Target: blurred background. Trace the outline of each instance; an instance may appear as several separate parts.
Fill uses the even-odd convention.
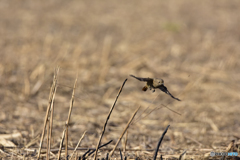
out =
[[[60,69],[58,80],[59,85],[56,94],[53,131],[54,141],[57,147],[67,117],[72,90],[77,73],[78,77],[75,102],[71,119],[70,135],[71,147],[75,146],[82,133],[87,130],[86,137],[83,141],[82,146],[93,147],[95,146],[110,108],[114,101],[120,87],[125,79],[128,78],[111,117],[103,141],[106,142],[113,139],[115,143],[127,122],[137,107],[141,106],[140,112],[137,114],[138,120],[129,128],[127,148],[154,149],[159,138],[166,126],[171,124],[160,149],[164,155],[175,155],[188,148],[188,155],[194,155],[201,158],[206,153],[203,148],[211,150],[224,150],[231,140],[238,140],[240,131],[239,118],[240,60],[240,1],[236,0],[229,1],[225,0],[211,1],[172,0],[164,1],[155,0],[147,1],[140,0],[126,1],[86,1],[75,1],[53,0],[49,1],[13,0],[0,0],[0,130],[1,134],[21,133],[21,137],[9,139],[17,146],[23,146],[41,133],[51,85],[55,68],[59,65]],[[132,74],[139,77],[154,77],[164,79],[165,85],[174,96],[182,100],[180,103],[158,89],[154,94],[150,91],[141,92],[144,83],[128,76]],[[164,107],[165,106],[181,114],[180,115]],[[38,141],[31,147],[38,147]]]

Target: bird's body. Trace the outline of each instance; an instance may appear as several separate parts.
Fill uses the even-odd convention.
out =
[[[179,99],[174,97],[167,89],[168,88],[164,86],[164,81],[163,79],[155,78],[143,78],[137,77],[133,75],[129,75],[131,76],[139,80],[139,81],[143,81],[147,82],[145,86],[141,89],[144,91],[147,91],[148,87],[151,91],[152,88],[154,93],[155,91],[155,89],[159,89],[169,95],[173,98],[179,101],[181,100]]]

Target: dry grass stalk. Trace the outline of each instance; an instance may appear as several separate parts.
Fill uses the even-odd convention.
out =
[[[0,158],[4,158],[8,156],[10,157],[11,155],[5,152],[1,149],[0,150],[0,154],[1,152]]]
[[[134,124],[145,118],[154,111],[163,107],[155,107],[155,108],[151,110],[144,116],[140,115],[133,123]],[[146,111],[148,108],[144,110],[142,114],[145,112],[146,112]]]
[[[134,121],[133,123],[135,123],[139,121],[143,118],[144,118],[149,115],[152,111],[156,109],[156,107],[151,111],[150,112],[146,114],[147,115],[143,117],[143,115],[146,111],[147,113],[147,111],[150,107],[152,103],[153,105],[153,103],[159,95],[159,93],[151,102],[151,104],[144,110],[142,112]]]
[[[75,80],[74,87],[72,93],[72,97],[71,98],[69,111],[68,118],[66,122],[66,133],[65,137],[66,135],[65,140],[65,156],[67,160],[68,152],[68,128],[69,124],[72,111],[74,100],[76,86],[77,82],[77,77]],[[78,78],[78,75],[77,76]]]
[[[75,160],[79,159],[78,158],[78,153],[76,153],[76,155]]]
[[[126,78],[121,87],[122,88],[120,88],[114,103],[111,108],[108,115],[104,125],[103,128],[102,132],[99,139],[98,143],[96,147],[96,152],[94,158],[94,160],[98,159],[97,158],[97,155],[98,149],[102,139],[103,135],[105,131],[105,129],[111,114],[114,108],[119,96],[120,95],[125,84],[127,80]]]
[[[173,110],[166,106],[162,104],[161,104],[163,107],[156,107],[151,110],[144,116],[142,116],[144,112],[145,113],[149,107],[146,108],[142,113],[133,123],[136,123],[145,118],[154,111],[155,111],[164,107],[171,111],[179,115],[182,115],[176,111]]]
[[[120,148],[119,147],[120,156],[121,160],[123,160],[123,158],[122,153]]]
[[[69,160],[71,160],[71,159],[74,155],[77,149],[85,135],[86,131],[85,131],[79,140],[79,141],[74,150],[71,157],[70,156]]]
[[[181,114],[177,112],[163,104],[160,104],[169,110],[179,115],[181,115]]]
[[[159,140],[158,144],[155,151],[153,160],[156,160],[159,148],[164,137],[167,132],[167,131],[170,126],[169,124],[163,133],[160,139]],[[161,159],[162,159],[162,158],[161,157]]]
[[[202,146],[204,145],[195,139],[189,136],[187,136],[183,134],[183,135],[185,138],[190,140],[196,143],[200,146]]]
[[[63,145],[63,143],[66,131],[66,128],[64,128],[62,135],[62,136],[59,148],[58,155],[58,160],[60,160],[62,147]]]
[[[18,138],[22,136],[23,135],[19,132],[15,133],[7,134],[0,134],[0,140],[1,138],[5,139]]]
[[[109,156],[110,158],[112,156],[115,150],[122,138],[129,127],[136,114],[140,108],[140,105],[135,111],[134,113],[128,122],[126,126],[118,140],[115,145]]]
[[[50,129],[49,126],[50,128],[49,118],[47,121],[47,148],[46,155],[46,159],[49,160],[49,156],[50,152],[49,147],[50,143],[49,136]],[[51,111],[50,110],[50,112],[51,112]]]
[[[49,158],[51,147],[51,141],[52,133],[53,121],[54,105],[54,101],[56,93],[57,85],[55,91],[53,95],[53,99],[51,103],[50,112],[51,112],[50,119],[50,121],[48,117],[47,126],[47,146],[46,159],[49,160]]]
[[[226,152],[233,152],[233,151],[235,140],[232,140],[226,149]]]
[[[51,112],[49,124],[49,130],[48,139],[47,154],[48,156],[50,154],[51,146],[52,132],[53,125],[53,121],[54,107],[54,102],[55,96],[56,94],[54,94],[53,96],[53,100],[51,104],[51,109],[50,110]],[[56,91],[55,89],[55,93],[56,93]]]
[[[86,159],[96,151],[95,147],[94,149],[88,149],[87,152],[84,153],[82,157],[84,159]],[[99,146],[98,150],[99,149],[103,147],[106,146],[112,142],[112,140],[110,140],[110,141],[100,146]]]
[[[47,109],[45,118],[44,123],[42,134],[40,142],[39,150],[38,152],[37,159],[41,158],[40,157],[42,146],[45,133],[45,129],[48,121],[49,113],[51,108],[52,102],[55,99],[53,99],[56,92],[57,86],[57,78],[59,71],[59,67],[58,67],[55,72],[53,80],[53,83],[50,91],[49,98],[49,102],[48,107]]]
[[[124,147],[123,150],[125,154],[126,150],[126,149],[128,137],[128,130],[126,133],[124,144]]]
[[[36,143],[39,141],[40,135],[37,135],[37,136],[24,146],[23,148],[27,148]]]
[[[110,36],[106,36],[104,40],[102,53],[101,58],[101,62],[100,62],[101,64],[100,65],[102,72],[100,72],[99,79],[99,83],[104,83],[105,79],[106,75],[107,76],[109,69],[110,65],[109,61],[109,57],[112,41],[112,37]]]
[[[186,154],[187,150],[186,150],[179,156],[179,160],[181,160],[184,155]]]
[[[151,106],[152,103],[153,105],[153,103],[159,95],[159,93],[151,102],[151,104],[144,110],[142,112],[134,121],[133,124],[136,123],[141,120],[145,118],[154,111],[155,111],[164,107],[173,112],[179,115],[181,115],[181,114],[177,112],[172,109],[171,109],[165,105],[161,104],[163,107],[156,107],[151,110],[147,113],[146,113],[148,110]],[[144,116],[142,115],[145,113],[147,114]],[[169,102],[168,106],[170,104]]]

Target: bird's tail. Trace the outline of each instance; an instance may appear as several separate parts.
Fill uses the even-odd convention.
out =
[[[142,89],[142,91],[147,91],[148,87],[146,86],[145,85]]]

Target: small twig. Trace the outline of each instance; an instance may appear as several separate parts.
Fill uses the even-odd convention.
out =
[[[113,140],[110,140],[110,141],[100,146],[99,149],[111,143]],[[89,153],[89,156],[96,151],[96,149],[94,150],[93,151]]]
[[[134,124],[145,118],[154,111],[159,109],[163,107],[158,108],[160,107],[156,107],[154,108],[150,111],[144,116],[139,117],[141,118],[137,117],[139,118],[132,123]]]
[[[49,158],[51,147],[51,139],[52,135],[53,121],[54,107],[54,102],[57,88],[57,84],[56,87],[55,91],[53,95],[53,99],[51,103],[50,111],[51,113],[50,117],[50,121],[48,121],[49,128],[48,126],[49,131],[47,135],[49,136],[47,136],[48,140],[47,143],[48,141],[47,152],[47,160],[49,160]]]
[[[77,82],[77,77],[76,77],[73,90],[72,92],[72,96],[71,98],[69,111],[68,116],[68,118],[66,122],[66,133],[65,137],[66,135],[65,140],[65,157],[67,160],[68,154],[68,128],[70,120],[71,115],[74,102],[75,90]]]
[[[166,106],[165,105],[161,104],[163,107],[156,107],[147,113],[146,115],[139,118],[138,116],[138,119],[136,121],[134,121],[135,124],[137,122],[145,118],[154,111],[158,110],[158,109],[160,109],[164,107],[170,110],[171,111],[179,115],[182,115],[179,113],[171,109],[169,107]],[[140,119],[141,118],[141,119]]]
[[[89,149],[82,155],[82,159],[83,157],[85,159],[87,154],[92,150],[90,149]],[[94,151],[96,150],[94,149],[93,149]]]
[[[70,156],[69,160],[71,160],[71,159],[75,153],[77,149],[85,135],[86,131],[85,131],[79,140],[79,141],[74,150],[71,157]]]
[[[38,142],[40,138],[40,134],[38,134],[38,135],[25,145],[22,149],[26,149],[30,147],[32,145]],[[34,148],[34,150],[35,150],[35,149]]]
[[[78,158],[78,151],[76,154],[75,160],[79,159]]]
[[[42,134],[40,141],[39,149],[37,157],[37,160],[40,158],[41,151],[44,137],[45,133],[45,131],[48,119],[51,106],[53,100],[53,96],[56,92],[57,84],[57,78],[59,71],[59,67],[58,67],[55,72],[54,78],[53,80],[53,84],[52,84],[49,96],[49,101],[48,106],[45,117],[43,129]]]
[[[226,149],[226,152],[233,152],[233,151],[235,140],[232,140]]]
[[[113,154],[115,150],[122,138],[129,127],[136,114],[140,108],[140,105],[135,111],[134,113],[128,122],[126,126],[118,140],[115,145],[113,149],[110,153],[109,157],[111,157]]]
[[[62,135],[62,139],[61,140],[59,149],[58,154],[58,160],[60,160],[62,147],[63,145],[63,143],[66,131],[66,129],[65,127]]]
[[[120,147],[119,149],[121,160],[123,160],[123,156],[122,155]]]
[[[161,105],[173,112],[179,115],[181,115],[181,114],[173,110],[166,106],[162,104]]]
[[[128,137],[128,130],[126,133],[124,144],[124,149],[123,147],[124,150],[122,151],[126,152],[126,149]]]
[[[108,152],[105,159],[108,160],[109,158],[109,154]]]
[[[47,131],[47,147],[46,156],[46,160],[49,160],[50,151],[49,146],[49,142],[50,144],[49,140],[50,142],[49,137],[50,128],[49,119],[47,122],[47,127],[46,125]]]
[[[4,157],[10,156],[9,157],[12,155],[8,153],[3,151],[4,150],[0,149],[0,153],[4,154],[5,156]],[[3,155],[0,157],[3,158]]]
[[[91,151],[91,149],[88,150],[82,157],[86,158],[92,154],[96,151],[96,149],[94,149]],[[112,142],[112,140],[109,141],[110,141],[100,146],[99,146],[99,149],[111,143]],[[86,154],[89,153],[87,157],[85,157]],[[91,152],[90,151],[91,151]],[[89,152],[90,152],[90,153]]]
[[[149,106],[144,110],[142,112],[135,120],[133,123],[135,123],[141,120],[142,119],[143,112],[144,114],[150,107],[152,103],[153,105],[153,103],[159,95],[159,93],[151,102]],[[150,113],[149,113],[145,116],[143,118],[144,118],[153,111],[154,109],[155,111],[155,107],[151,112],[150,110]]]
[[[147,115],[143,116],[142,117],[143,113],[147,112],[147,111],[159,95],[159,93],[152,101],[150,105],[139,115],[133,123],[136,123],[142,119],[146,118],[146,117],[154,111],[163,108],[161,107],[156,107],[151,110],[147,113],[145,114]],[[177,112],[172,109],[171,109],[165,105],[161,104],[162,106],[179,115],[181,115],[181,114]]]
[[[186,149],[179,157],[179,160],[181,160],[184,155],[187,151]]]
[[[198,141],[197,140],[192,138],[189,136],[187,136],[183,134],[184,137],[200,145],[201,146],[203,146],[203,144]]]
[[[167,132],[167,131],[170,126],[169,124],[163,133],[160,139],[159,140],[158,144],[156,148],[153,160],[156,160],[159,148],[164,137]]]
[[[94,160],[98,159],[97,158],[97,155],[98,149],[100,145],[102,138],[106,128],[106,126],[113,110],[120,94],[121,94],[123,88],[127,80],[126,78],[122,85],[115,100],[115,101],[110,110],[104,125],[103,128],[102,132],[99,139],[98,143],[96,147],[96,152],[94,158]]]

